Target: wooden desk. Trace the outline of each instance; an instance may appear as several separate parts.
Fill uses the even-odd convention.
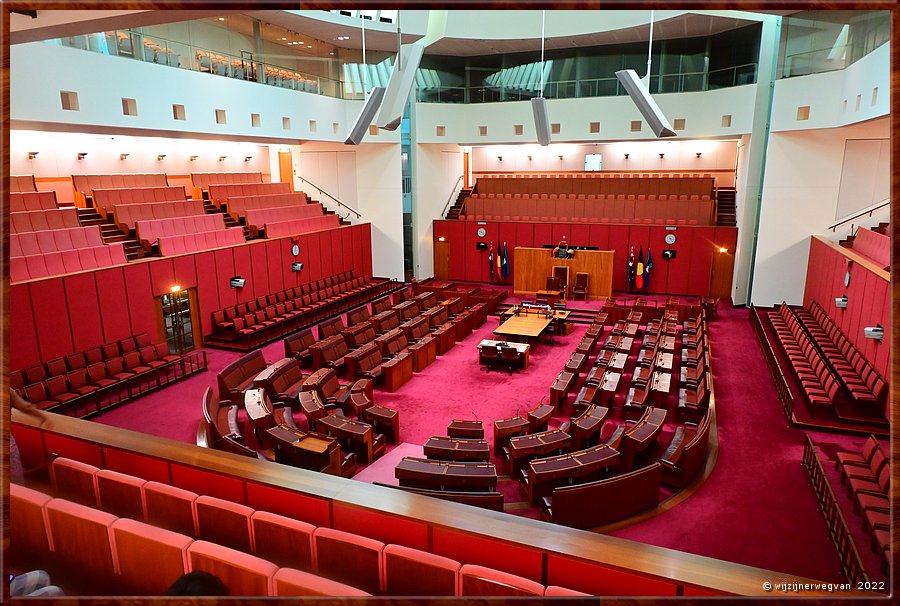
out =
[[[529,429],[530,425],[528,421],[520,416],[516,416],[511,418],[494,420],[494,443],[495,451],[500,452],[507,443],[510,437],[525,434]]]
[[[481,354],[482,349],[486,347],[494,347],[498,349],[498,355],[500,347],[504,344],[507,346],[516,348],[522,360],[522,368],[527,369],[529,360],[530,350],[530,345],[524,343],[500,341],[496,340],[484,339],[477,346],[479,353],[479,363],[482,363]]]
[[[571,421],[569,432],[573,438],[574,448],[579,449],[586,448],[595,436],[599,436],[603,423],[609,412],[609,408],[593,405],[589,405],[581,415]]]
[[[401,320],[406,321],[411,319],[417,316],[419,312],[418,302],[413,300],[409,300],[394,306],[393,308],[400,316]]]
[[[553,317],[548,318],[543,314],[537,313],[522,313],[518,316],[512,316],[492,332],[499,337],[515,341],[521,341],[528,342],[537,341],[538,337],[542,334],[554,319]]]
[[[654,372],[653,376],[650,383],[652,402],[654,406],[665,407],[665,397],[669,394],[671,386],[672,375],[668,373],[658,372]]]
[[[550,405],[557,409],[562,407],[566,401],[567,395],[574,385],[575,375],[569,372],[562,371],[554,381],[550,388]]]
[[[338,443],[335,438],[315,433],[307,433],[282,425],[278,425],[268,429],[267,433],[274,442],[276,462],[311,470],[341,476],[342,452]]]
[[[536,291],[536,297],[540,297],[546,300],[548,304],[552,306],[556,304],[560,299],[560,291],[548,290],[540,290]]]
[[[317,391],[301,391],[299,395],[299,405],[307,420],[307,426],[311,432],[316,429],[316,422],[327,414],[325,404],[321,399]]]
[[[409,350],[413,358],[413,372],[420,372],[436,359],[437,345],[437,341],[429,335],[423,338],[417,342],[409,346]]]
[[[348,445],[348,450],[355,452],[366,463],[372,462],[375,457],[375,440],[373,426],[367,423],[352,420],[345,417],[333,415],[327,415],[318,420],[317,425],[323,433],[334,436]]]
[[[393,443],[398,443],[400,434],[399,419],[399,410],[391,409],[378,405],[374,405],[365,409],[362,413],[362,420],[372,425],[376,433],[380,433],[389,437]]]
[[[395,475],[401,486],[428,488],[443,490],[458,490],[491,491],[495,490],[497,482],[497,472],[493,463],[474,463],[439,461],[405,456],[395,468]]]
[[[623,445],[629,459],[633,459],[634,455],[644,451],[655,441],[662,429],[666,416],[667,411],[663,408],[656,408],[648,407],[635,425],[624,432],[623,439]]]
[[[656,367],[659,369],[671,372],[673,365],[673,353],[663,352],[659,352],[657,356],[656,363]]]
[[[537,456],[546,455],[566,448],[571,445],[572,439],[570,435],[558,428],[550,431],[511,437],[509,441],[510,476],[517,477],[518,471],[525,462]]]
[[[470,439],[439,436],[433,436],[424,444],[424,453],[427,458],[446,461],[465,461],[488,462],[490,458],[490,451],[487,441],[483,439]]]
[[[244,395],[244,407],[254,429],[254,432],[258,440],[262,440],[262,432],[267,430],[274,425],[273,410],[270,401],[263,388],[247,389]]]
[[[569,266],[570,281],[574,284],[574,277],[577,272],[588,272],[591,277],[586,295],[588,299],[601,299],[611,295],[614,264],[614,251],[598,251],[576,250],[572,258],[562,259],[552,257],[552,249],[520,247],[516,247],[514,251],[516,270],[514,274],[514,292],[518,294],[530,294],[545,289],[547,276],[553,275],[553,266]]]
[[[564,370],[576,375],[582,370],[587,360],[587,355],[579,353],[573,353],[565,365]]]
[[[621,453],[604,443],[577,452],[532,460],[522,472],[529,503],[536,505],[542,497],[551,493],[554,488],[575,483],[576,478],[584,482],[599,478],[607,468],[618,466],[622,461]]]
[[[402,352],[394,357],[392,360],[387,361],[382,364],[382,373],[385,379],[384,389],[391,392],[395,391],[412,378],[413,370],[413,356],[408,352]]]
[[[483,423],[478,420],[468,421],[470,420],[453,420],[448,426],[447,431],[447,435],[454,438],[484,439],[484,430]]]
[[[547,404],[543,404],[532,410],[528,411],[527,416],[530,426],[532,432],[543,431],[547,429],[549,420],[555,410],[553,406]]]

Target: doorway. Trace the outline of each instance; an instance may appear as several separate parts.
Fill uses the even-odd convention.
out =
[[[733,277],[734,265],[734,252],[721,248],[714,251],[710,285],[710,297],[715,298],[722,298],[726,300],[730,300]]]
[[[165,338],[171,352],[180,354],[192,350],[196,347],[195,340],[195,323],[193,319],[192,308],[193,310],[191,291],[187,290],[182,290],[161,296],[161,307]]]
[[[442,281],[448,281],[450,273],[450,256],[449,249],[450,243],[446,241],[436,240],[433,247],[434,279]]]
[[[279,175],[279,181],[290,184],[291,191],[294,191],[293,178],[293,174],[292,153],[289,149],[288,151],[278,151]]]

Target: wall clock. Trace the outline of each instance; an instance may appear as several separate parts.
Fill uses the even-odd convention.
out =
[[[845,287],[848,287],[851,281],[851,276],[850,271],[846,271],[843,282]]]
[[[676,242],[676,238],[675,234],[670,233],[665,236],[665,240],[666,244],[671,245],[675,243]]]
[[[486,233],[486,229],[483,227],[479,227],[477,230],[477,236],[482,238],[485,237]]]
[[[293,256],[298,256],[300,252],[300,248],[298,244],[294,243],[291,248],[291,252]]]

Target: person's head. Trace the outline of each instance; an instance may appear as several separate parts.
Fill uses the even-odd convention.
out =
[[[167,590],[166,595],[171,596],[229,596],[230,594],[228,589],[220,579],[214,575],[203,571],[195,571],[183,575],[174,582]]]

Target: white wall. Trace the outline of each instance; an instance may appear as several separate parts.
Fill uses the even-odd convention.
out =
[[[197,72],[42,43],[29,43],[10,47],[10,117],[13,128],[39,128],[46,130],[72,124],[86,132],[96,129],[113,129],[124,134],[129,129],[144,134],[152,132],[161,136],[210,135],[220,138],[251,139],[268,142],[296,142],[300,139],[344,142],[362,105],[360,101],[349,101]],[[60,91],[78,92],[80,111],[62,110]],[[366,134],[365,142],[399,142],[399,132],[380,131],[377,135]],[[121,98],[137,99],[138,116],[124,116]],[[186,117],[183,121],[173,119],[173,104],[184,104]],[[216,109],[226,110],[226,124],[216,124]],[[261,127],[251,127],[251,112],[260,114]],[[283,129],[282,117],[290,117],[290,129]],[[310,120],[317,122],[315,132],[310,127]]]
[[[441,213],[463,170],[462,149],[456,145],[419,144],[415,146],[415,154],[413,182],[414,183],[413,236],[415,243],[415,274],[418,280],[433,276],[433,220],[442,218]]]
[[[683,140],[677,139],[664,141],[579,144],[553,144],[543,147],[537,144],[473,146],[473,171],[511,172],[544,171],[584,171],[584,155],[602,153],[602,171],[681,171],[734,170],[736,166],[736,140]],[[628,160],[624,156],[625,152],[629,155]],[[660,152],[664,154],[664,158],[659,157]],[[700,158],[696,156],[698,152],[702,154]]]
[[[478,104],[443,104],[419,103],[415,105],[418,143],[456,143],[464,145],[535,143],[536,139],[532,110],[529,101]],[[703,92],[659,94],[653,97],[672,124],[677,117],[685,119],[685,129],[677,132],[680,138],[735,138],[751,131],[756,85],[746,85]],[[552,141],[581,142],[621,141],[655,139],[629,96],[547,100],[550,122],[560,124],[560,134],[550,136]],[[641,132],[630,132],[632,120],[642,120]],[[721,127],[722,115],[732,115],[731,127]],[[601,133],[590,133],[590,123],[600,121]],[[514,125],[523,125],[523,135],[514,135]],[[437,136],[436,126],[445,126],[445,136]],[[487,136],[479,136],[479,126],[488,126]]]
[[[842,236],[827,229],[834,222],[842,171],[845,143],[847,139],[886,138],[890,132],[890,120],[884,118],[841,128],[773,133],[769,140],[756,260],[752,289],[752,302],[757,305],[772,305],[785,300],[791,304],[802,304],[808,257],[810,233],[836,239]],[[889,213],[885,208],[882,215],[864,219],[862,225],[873,225]]]
[[[890,43],[886,43],[871,53],[843,70],[777,80],[775,85],[771,128],[773,132],[777,131],[826,128],[850,124],[886,115],[890,113]],[[797,120],[797,107],[809,106],[809,120]],[[875,103],[872,103],[874,88],[878,88]],[[856,96],[860,95],[860,108],[856,109]]]
[[[400,145],[370,144],[352,147],[333,143],[309,142],[291,148],[295,174],[307,178],[361,214],[361,219],[352,214],[347,217],[352,223],[367,222],[372,224],[373,275],[403,279],[402,191]],[[342,216],[347,216],[347,211],[341,208],[329,198],[295,177],[294,190],[305,192]]]

